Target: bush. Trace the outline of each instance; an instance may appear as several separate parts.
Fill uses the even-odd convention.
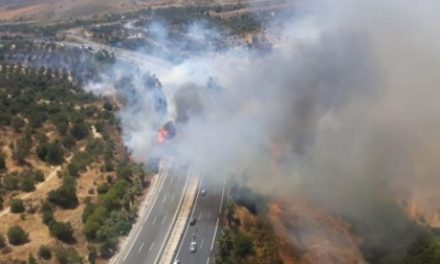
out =
[[[77,140],[81,140],[85,138],[89,135],[89,128],[87,124],[83,122],[79,122],[79,123],[74,124],[72,128],[71,133]]]
[[[37,155],[41,160],[53,165],[58,165],[63,163],[64,161],[64,153],[61,146],[58,142],[56,142],[51,144],[43,143],[38,146],[36,150],[37,154]]]
[[[68,222],[64,223],[65,222],[52,222],[49,227],[51,235],[57,238],[58,240],[69,243],[74,241],[72,225]]]
[[[6,170],[6,165],[4,156],[1,154],[0,155],[0,171]]]
[[[33,180],[34,179],[29,178],[25,178],[21,183],[21,190],[25,192],[31,192],[35,190],[35,184]]]
[[[28,234],[18,225],[14,225],[16,226],[13,226],[8,229],[7,236],[10,244],[15,245],[20,245],[24,244],[29,241],[28,236]]]
[[[83,263],[83,260],[82,259],[74,248],[70,248],[66,249],[60,248],[62,249],[57,250],[56,254],[56,258],[57,258],[59,264],[79,264]]]
[[[53,212],[52,206],[51,205],[48,201],[44,201],[42,204],[42,215],[43,223],[47,225],[48,225],[54,221]]]
[[[89,218],[89,216],[93,214],[96,207],[97,206],[92,203],[87,203],[83,211],[82,218],[82,222],[85,223],[86,223],[88,218]]]
[[[21,213],[25,211],[24,205],[22,200],[18,198],[16,199],[11,199],[9,203],[9,204],[11,208],[11,212],[14,213]]]
[[[68,176],[64,178],[62,186],[61,186],[56,190],[51,191],[48,195],[48,199],[50,202],[55,204],[65,209],[70,209],[75,208],[78,204],[78,199],[76,195],[75,181],[74,178]]]
[[[44,245],[41,245],[38,252],[38,255],[42,258],[46,260],[47,260],[51,259],[52,255],[50,248]]]

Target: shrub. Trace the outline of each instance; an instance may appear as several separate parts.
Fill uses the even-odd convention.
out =
[[[0,171],[4,170],[6,169],[6,165],[4,156],[1,154],[0,155]]]
[[[48,196],[48,200],[52,203],[53,203],[61,207],[66,209],[70,209],[75,208],[78,204],[78,199],[76,195],[75,184],[75,179],[71,177],[68,176],[64,177],[64,178],[62,186],[61,186],[56,190],[49,192]]]
[[[8,229],[7,236],[10,244],[15,245],[21,245],[29,241],[28,236],[28,234],[18,225],[14,225]]]
[[[34,179],[29,178],[25,178],[21,183],[21,190],[25,192],[31,192],[35,190],[35,184],[33,180]]]
[[[11,208],[11,212],[14,213],[21,213],[25,211],[24,205],[22,200],[17,198],[18,199],[11,199],[9,203],[9,204]]]
[[[69,243],[74,241],[72,225],[68,222],[55,222],[55,221],[51,223],[49,227],[51,235],[57,238],[58,240]]]
[[[79,123],[74,124],[72,128],[71,133],[77,140],[81,140],[85,138],[89,135],[89,128],[87,124],[83,122],[79,122]]]
[[[66,249],[60,248],[56,253],[56,257],[58,261],[59,264],[79,264],[83,263],[83,260],[82,259],[74,248],[70,248]]]
[[[44,245],[41,245],[38,252],[38,255],[42,258],[46,260],[47,260],[51,259],[52,255],[50,248]]]

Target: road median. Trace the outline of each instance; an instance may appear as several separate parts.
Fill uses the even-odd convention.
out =
[[[197,193],[199,180],[198,177],[192,176],[190,174],[190,181],[188,185],[187,190],[185,194],[184,199],[175,220],[174,225],[170,234],[164,250],[162,253],[159,263],[164,264],[170,264],[175,256],[184,233],[186,225],[187,225],[195,199]]]

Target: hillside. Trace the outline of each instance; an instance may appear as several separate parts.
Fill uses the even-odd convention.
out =
[[[142,167],[131,161],[121,141],[118,123],[115,117],[116,104],[109,99],[99,98],[80,89],[70,79],[67,74],[50,68],[28,68],[18,65],[0,64],[0,209],[0,263],[12,263],[34,257],[38,258],[40,263],[61,263],[63,258],[80,259],[98,259],[97,263],[111,256],[116,248],[119,236],[127,234],[136,216],[136,206],[148,184],[148,178]]]

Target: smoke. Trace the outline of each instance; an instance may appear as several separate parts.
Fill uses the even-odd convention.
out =
[[[140,79],[148,71],[155,72],[154,68],[136,71],[127,70],[127,65],[116,64],[111,76],[129,76],[133,84],[133,95],[115,83],[107,84],[125,97],[136,97],[119,113],[126,144],[136,158],[142,159],[150,155],[172,155],[181,162],[194,164],[200,173],[218,177],[226,176],[228,171],[246,168],[253,188],[271,196],[299,197],[311,200],[347,218],[374,223],[378,215],[367,216],[370,207],[379,206],[378,200],[395,201],[397,197],[416,197],[421,202],[437,211],[440,198],[438,191],[440,166],[436,158],[440,156],[440,33],[440,2],[432,0],[422,1],[397,0],[383,1],[372,0],[351,1],[347,0],[333,1],[320,0],[298,3],[294,15],[283,18],[282,26],[267,24],[264,31],[274,42],[272,50],[263,52],[238,46],[221,52],[208,51],[175,64],[158,77],[169,103],[168,114],[158,118],[153,109],[154,104]],[[176,138],[158,149],[154,146],[158,126],[179,116]],[[155,32],[161,36],[167,36],[166,32]],[[165,30],[155,26],[156,31]]]

